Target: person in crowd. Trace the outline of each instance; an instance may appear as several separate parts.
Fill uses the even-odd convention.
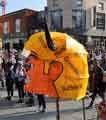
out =
[[[39,106],[38,111],[41,112],[45,112],[46,108],[45,96],[42,94],[37,94],[38,104]]]
[[[28,98],[26,102],[25,102],[27,106],[33,106],[34,104],[34,98],[33,94],[25,91],[25,94],[27,97]],[[30,64],[26,64],[28,60],[26,60],[24,66],[23,64],[24,68],[24,72],[26,76],[24,77],[26,77],[25,82],[26,85],[29,81],[30,83],[30,79],[29,75],[27,75],[28,70],[32,67],[31,66]]]
[[[4,70],[1,66],[0,68],[0,75],[1,87],[4,88]]]
[[[95,61],[95,63],[93,71],[93,94],[89,97],[91,97],[91,101],[88,107],[87,108],[93,107],[92,106],[93,104],[97,94],[101,97],[104,102],[105,95],[104,97],[104,93],[105,91],[106,85],[103,81],[103,69],[100,65],[100,61]]]
[[[28,93],[28,91],[26,94],[28,98],[29,99],[25,102],[27,106],[33,106],[34,104],[34,97],[32,93]]]
[[[26,71],[27,76],[30,78],[31,78],[32,71],[31,70],[31,69],[35,69],[33,68],[37,66],[33,64],[36,64],[32,62],[36,62],[32,60],[31,64],[29,61],[32,59],[36,60],[35,59],[37,58],[33,55],[30,55],[28,59],[26,61],[26,65],[24,66]],[[37,93],[38,107],[38,111],[41,112],[45,112],[46,110],[46,105],[45,96],[43,94],[39,94]],[[35,77],[35,79],[36,79],[36,78]]]
[[[101,66],[102,67],[105,72],[106,70],[106,57],[105,53],[102,53]]]
[[[24,84],[25,76],[24,71],[22,66],[22,62],[20,61],[19,60],[17,64],[16,62],[15,68],[14,72],[15,70],[15,72],[16,86],[18,90],[18,95],[19,99],[17,103],[23,103],[24,101]]]
[[[93,79],[92,81],[93,73],[94,61],[93,60],[89,60],[89,64],[88,62],[89,68],[89,85],[88,86],[89,92],[92,92],[93,88]]]
[[[12,64],[8,62],[6,67],[5,76],[6,82],[7,94],[8,94],[7,99],[10,100],[11,100],[11,98],[13,95],[13,88],[14,80],[12,76],[12,72],[11,68]]]
[[[101,60],[101,51],[100,50],[96,50],[95,53],[95,59],[99,61]]]

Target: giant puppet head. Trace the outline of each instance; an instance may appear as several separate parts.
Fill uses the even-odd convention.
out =
[[[80,99],[85,96],[88,82],[88,68],[87,57],[87,53],[83,45],[82,45],[77,41],[70,36],[64,33],[56,32],[49,32],[47,28],[47,26],[45,23],[45,32],[39,32],[32,35],[26,42],[24,46],[24,49],[22,54],[28,59],[28,58],[30,59],[26,62],[32,64],[32,66],[27,72],[31,79],[31,81],[25,85],[25,90],[32,93],[46,94],[53,97],[56,97],[64,99],[71,99],[76,100]]]

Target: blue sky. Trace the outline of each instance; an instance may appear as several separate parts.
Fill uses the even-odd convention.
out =
[[[43,10],[46,5],[46,0],[7,0],[6,11],[6,13],[12,12],[18,10],[25,8],[27,8],[37,10]]]

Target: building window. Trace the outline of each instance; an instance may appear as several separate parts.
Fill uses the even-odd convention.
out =
[[[21,29],[21,20],[20,19],[16,19],[15,24],[15,30],[16,32],[20,32],[21,31],[20,27]]]
[[[73,16],[72,17],[73,26],[75,26],[77,28],[81,27],[81,22],[82,14],[81,10],[77,9],[73,9],[72,12]]]
[[[72,28],[76,28],[77,17],[76,16],[72,16]]]
[[[105,43],[105,48],[106,46],[106,39],[104,45]]]
[[[82,4],[82,0],[77,0],[76,4],[77,6],[81,6]]]
[[[4,34],[8,34],[9,32],[9,22],[7,21],[5,22],[4,23],[3,28],[3,32]]]
[[[97,13],[96,18],[96,28],[99,29],[105,30],[105,14],[103,13]]]
[[[58,7],[58,0],[53,0],[53,7]]]
[[[63,22],[63,18],[62,11],[61,10],[57,10],[55,11],[51,11],[51,29],[57,31],[61,31],[62,29]]]
[[[99,1],[98,7],[100,10],[104,10],[104,3],[100,2]]]
[[[96,26],[96,6],[94,6],[93,9],[93,17],[92,15],[93,19],[93,26]]]
[[[78,29],[76,28],[85,29],[86,20],[85,11],[83,10],[77,9],[73,9],[72,12],[72,18],[73,28],[75,28]]]

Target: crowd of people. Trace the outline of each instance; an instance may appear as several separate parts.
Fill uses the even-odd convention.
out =
[[[29,76],[26,76],[25,71],[24,64],[23,66],[23,61],[21,61],[17,51],[15,50],[11,50],[9,51],[5,51],[5,53],[3,53],[3,59],[2,63],[0,67],[0,78],[1,86],[2,88],[6,88],[7,92],[7,97],[5,98],[9,101],[11,101],[13,96],[14,96],[14,89],[17,89],[18,93],[18,98],[17,103],[21,103],[25,102],[26,104],[30,106],[34,105],[34,98],[33,94],[25,92],[24,90],[24,86],[28,79],[26,78]],[[96,49],[88,49],[88,57],[89,75],[89,80],[88,91],[92,93],[89,97],[91,98],[91,101],[88,107],[87,108],[93,107],[92,106],[93,104],[97,94],[101,97],[104,102],[105,98],[105,94],[106,84],[106,80],[103,79],[104,75],[104,72],[106,76],[106,50],[102,49],[94,48]],[[39,111],[45,112],[46,106],[45,98],[44,95],[42,95],[36,94],[38,99]],[[26,94],[29,98],[28,101],[25,101],[25,98]],[[42,110],[41,108],[42,106]]]
[[[20,56],[17,51],[13,49],[14,50],[5,51],[3,54],[2,63],[0,67],[0,78],[1,86],[2,88],[6,88],[7,94],[6,100],[11,101],[14,95],[14,90],[17,90],[18,94],[18,98],[17,103],[25,103],[29,106],[35,105],[34,104],[34,95],[25,91],[24,90],[24,86],[28,81],[28,76],[24,73],[26,73],[26,69],[24,64],[22,60],[21,61]],[[46,108],[46,104],[44,95],[39,94],[35,94],[37,95],[38,102],[39,108],[38,106],[38,111],[43,112],[45,112]],[[28,99],[26,102],[25,98],[27,95]]]
[[[92,107],[95,99],[97,95],[98,94],[102,99],[102,101],[105,101],[105,96],[106,84],[106,80],[104,79],[106,75],[106,50],[104,49],[97,48],[93,49],[89,49],[88,52],[89,53],[88,57],[89,73],[89,84],[88,89],[92,94],[90,95],[91,101],[88,107],[86,108],[88,108]]]

